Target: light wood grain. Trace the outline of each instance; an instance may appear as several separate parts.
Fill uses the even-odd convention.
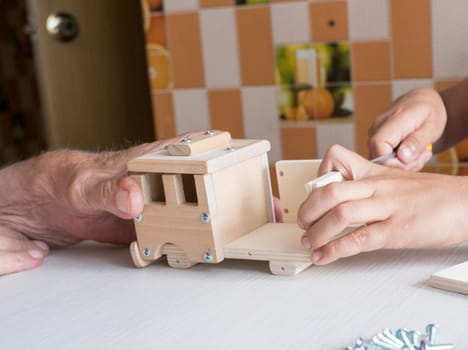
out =
[[[428,282],[430,286],[437,288],[459,293],[468,294],[468,261],[442,270],[432,274]]]
[[[167,150],[162,150],[142,156],[132,160],[128,164],[128,171],[133,172],[170,173],[191,174],[203,174],[212,173],[241,162],[256,156],[261,155],[270,150],[270,143],[265,140],[232,140],[231,144],[234,148],[234,151],[220,150],[219,149],[192,156],[188,156],[184,157],[182,162],[180,157],[175,157],[168,154]]]
[[[219,233],[215,232],[217,220],[213,213],[214,204],[211,197],[206,196],[207,191],[206,186],[211,184],[211,179],[210,175],[195,175],[195,181],[198,198],[198,203],[185,203],[177,206],[177,207],[163,203],[147,203],[144,208],[141,222],[135,222],[135,228],[140,249],[151,249],[152,255],[146,259],[152,259],[159,258],[159,254],[162,254],[163,246],[168,243],[174,244],[186,254],[188,260],[195,262],[204,262],[203,256],[206,252],[210,252],[213,258],[212,262],[218,262],[223,260],[223,252],[220,244]],[[202,223],[201,216],[205,213],[211,216],[208,223]]]
[[[185,138],[185,142],[183,141],[171,144],[168,145],[168,150],[169,155],[174,156],[192,156],[196,155],[213,150],[218,149],[225,150],[229,145],[231,141],[231,136],[229,132],[213,131],[208,134],[202,134],[190,137],[191,138]]]
[[[263,156],[258,156],[212,174],[213,187],[212,191],[216,205],[216,214],[214,218],[218,224],[220,244],[224,245],[243,235],[247,234],[271,220],[272,197],[271,192],[266,189],[271,187],[270,183],[264,183],[269,180],[264,173],[269,169],[264,167]]]
[[[297,211],[301,203],[307,198],[307,194],[304,185],[317,177],[317,170],[322,160],[289,160],[287,161],[280,161],[276,162],[276,172],[278,181],[279,193],[283,214],[283,221],[287,223],[297,223]]]
[[[295,263],[287,262],[270,261],[269,265],[270,269],[270,272],[275,275],[282,276],[293,276],[298,274],[310,266],[311,266],[311,263]]]
[[[225,258],[230,258],[252,260],[258,260],[283,262],[291,262],[310,263],[310,252],[301,246],[301,239],[303,232],[296,224],[280,223],[268,223],[230,243],[224,247]]]
[[[166,244],[163,248],[163,254],[165,254],[167,258],[168,265],[173,268],[187,269],[197,264],[189,260],[183,250],[172,244]]]

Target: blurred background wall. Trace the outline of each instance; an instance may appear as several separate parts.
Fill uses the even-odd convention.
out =
[[[25,31],[27,20],[25,2],[20,0],[0,1],[0,164],[22,159],[38,152],[45,147],[45,142],[42,125],[42,119],[36,79],[36,75],[31,44],[28,36]]]

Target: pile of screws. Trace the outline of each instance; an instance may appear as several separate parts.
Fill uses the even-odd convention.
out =
[[[451,350],[455,349],[453,344],[436,344],[436,338],[438,334],[439,325],[434,324],[428,324],[426,327],[426,334],[422,335],[421,332],[409,330],[403,328],[399,329],[394,333],[389,329],[384,329],[377,333],[369,342],[365,342],[361,337],[357,338],[354,346],[349,346],[344,350]]]

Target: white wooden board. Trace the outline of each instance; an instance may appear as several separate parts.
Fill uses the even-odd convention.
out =
[[[468,294],[468,261],[442,270],[432,274],[428,282],[430,286],[437,288],[459,293]]]

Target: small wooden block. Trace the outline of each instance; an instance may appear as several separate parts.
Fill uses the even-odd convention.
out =
[[[311,265],[311,263],[301,263],[287,262],[283,262],[271,261],[269,264],[270,270],[272,274],[280,276],[293,276],[298,274]]]
[[[212,131],[212,132],[199,135],[189,138],[185,138],[179,142],[168,145],[168,151],[169,155],[174,156],[192,156],[206,152],[211,150],[223,148],[227,148],[231,141],[231,136],[229,132]]]
[[[301,238],[304,231],[300,229],[297,224],[279,223],[268,223],[261,226],[255,230],[227,244],[224,248],[224,252],[225,258],[271,261],[285,263],[310,263],[310,252],[301,246]]]
[[[465,262],[432,274],[428,282],[429,285],[433,287],[445,290],[464,294],[468,294],[468,261]]]

